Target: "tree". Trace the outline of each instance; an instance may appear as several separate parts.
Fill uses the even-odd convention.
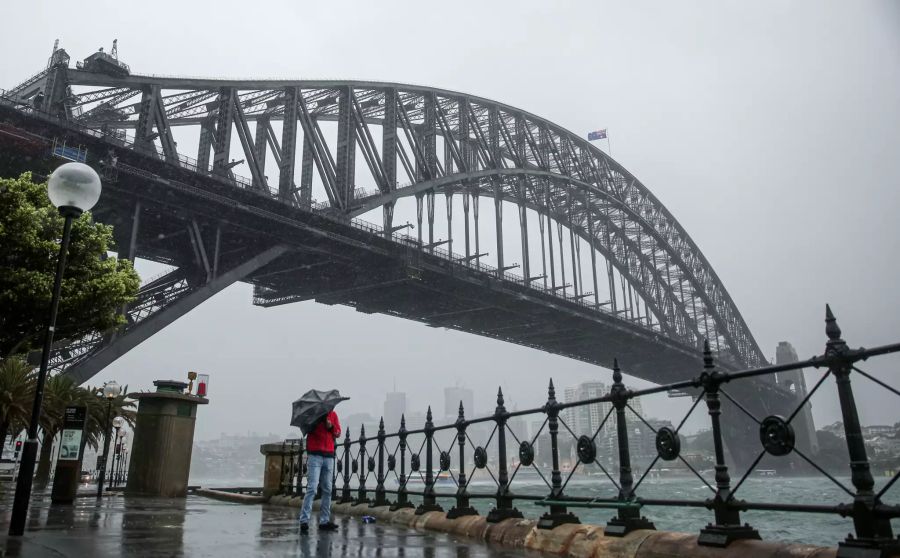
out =
[[[0,456],[1,458],[7,435],[11,433],[15,437],[27,422],[30,416],[34,394],[34,387],[35,375],[33,369],[21,359],[13,357],[0,360]]]
[[[45,183],[33,183],[29,172],[16,179],[0,179],[0,333],[0,357],[24,353],[39,346],[45,330],[64,220],[49,200]],[[125,322],[119,310],[136,297],[141,282],[130,261],[106,256],[113,243],[112,227],[92,222],[91,213],[84,213],[74,221],[63,283],[55,337],[59,339],[75,339],[94,331],[106,331]]]
[[[84,443],[94,449],[102,452],[102,446],[106,432],[106,419],[108,409],[110,420],[116,417],[122,417],[129,427],[134,427],[136,416],[134,401],[127,399],[127,385],[122,389],[122,393],[109,403],[102,395],[102,388],[85,388],[85,403],[88,409],[85,427]]]
[[[45,486],[48,482],[52,466],[51,462],[53,441],[62,430],[66,406],[86,406],[86,419],[82,441],[82,450],[86,445],[101,451],[105,435],[107,410],[111,419],[120,415],[130,426],[134,425],[135,417],[134,402],[126,398],[127,387],[111,403],[102,396],[102,388],[85,388],[77,386],[70,377],[58,374],[50,378],[46,384],[40,424],[42,439],[37,469],[34,482],[38,486]]]
[[[40,452],[34,482],[37,487],[45,487],[49,479],[51,466],[51,452],[54,438],[62,428],[64,417],[65,408],[70,405],[81,404],[84,399],[83,393],[84,389],[77,386],[72,378],[68,376],[58,374],[48,379],[45,386],[41,414],[39,421],[42,434]]]

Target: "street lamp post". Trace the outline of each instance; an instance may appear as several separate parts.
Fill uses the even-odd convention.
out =
[[[115,430],[115,434],[113,442],[114,446],[113,464],[110,485],[111,487],[115,487],[118,483],[117,468],[120,444],[121,442],[121,435],[124,435],[124,431],[120,432],[120,430],[124,423],[124,419],[121,417],[116,417],[113,421],[113,425]]]
[[[97,497],[99,500],[102,496],[109,451],[110,423],[110,419],[112,402],[118,397],[121,392],[120,386],[114,381],[110,381],[104,384],[103,391],[103,395],[107,401],[107,407],[106,420],[104,432],[104,447],[100,467],[98,483]]]
[[[123,438],[121,454],[119,461],[119,470],[120,480],[122,484],[127,486],[127,478],[128,456],[127,446]]]
[[[90,167],[81,163],[66,163],[57,168],[51,175],[48,182],[48,193],[50,200],[64,218],[64,227],[52,293],[49,318],[44,338],[39,372],[36,384],[31,416],[27,431],[27,438],[24,444],[10,522],[9,536],[23,536],[27,516],[38,448],[37,432],[41,409],[44,387],[46,380],[50,353],[54,335],[62,281],[73,221],[82,213],[92,208],[98,200],[101,192],[101,181],[96,172]]]

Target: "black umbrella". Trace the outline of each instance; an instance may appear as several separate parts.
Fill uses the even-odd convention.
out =
[[[304,394],[301,398],[293,402],[291,425],[299,427],[305,436],[312,430],[316,423],[334,409],[337,404],[350,398],[341,396],[338,390],[321,391],[313,389]]]

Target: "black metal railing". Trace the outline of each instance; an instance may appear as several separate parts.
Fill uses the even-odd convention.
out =
[[[303,496],[304,492],[303,480],[306,471],[305,444],[303,439],[288,439],[282,442],[282,456],[280,476],[280,493],[285,495],[294,496]]]
[[[830,308],[826,312],[827,347],[822,355],[806,360],[731,373],[719,372],[707,342],[700,375],[684,381],[637,390],[627,389],[616,361],[611,389],[595,398],[560,403],[551,378],[546,402],[542,407],[513,411],[506,410],[502,391],[498,391],[496,407],[492,415],[467,419],[461,402],[456,422],[435,426],[430,406],[422,429],[409,429],[403,416],[398,432],[386,433],[383,418],[374,438],[367,438],[364,427],[355,441],[346,427],[335,469],[336,500],[374,506],[413,507],[410,497],[418,497],[417,514],[444,509],[439,502],[452,499],[451,518],[479,513],[470,503],[477,498],[494,501],[486,520],[492,522],[523,516],[514,504],[532,503],[546,509],[537,522],[539,529],[580,522],[572,508],[601,508],[616,512],[606,525],[606,536],[622,536],[636,529],[654,529],[654,523],[643,515],[645,506],[709,509],[713,520],[699,531],[698,544],[723,547],[738,539],[760,539],[759,532],[741,519],[744,511],[765,511],[829,514],[852,519],[855,533],[839,543],[839,555],[851,555],[863,548],[886,555],[898,548],[890,520],[900,516],[900,506],[884,502],[885,495],[898,479],[898,472],[876,492],[851,382],[854,373],[899,396],[899,391],[859,368],[861,362],[872,357],[900,352],[900,343],[869,349],[851,349],[844,341]],[[851,488],[817,462],[813,450],[798,445],[792,423],[829,376],[834,378],[843,420]],[[736,497],[745,482],[765,457],[800,461],[841,490],[849,501],[815,503],[746,501]],[[805,368],[826,370],[808,393],[797,395],[793,411],[786,416],[772,415],[760,417],[730,392],[732,385],[759,383],[763,378]],[[682,464],[686,474],[697,477],[711,494],[708,498],[674,498],[642,497],[640,488],[662,461]],[[682,454],[680,430],[702,401],[706,406],[713,444],[712,483]],[[735,483],[726,460],[727,435],[736,430],[724,428],[725,419],[738,417],[757,427],[760,443],[755,460]],[[635,409],[635,398],[674,391],[693,393],[694,400],[678,426],[654,424]],[[648,429],[655,438],[655,455],[635,479],[633,445],[628,439],[637,426]],[[595,467],[610,483],[596,481],[596,488],[612,485],[608,495],[595,495],[583,486],[577,494],[566,491],[578,465]],[[572,410],[585,407],[608,409],[601,423],[591,432],[579,434],[566,422]],[[513,493],[513,481],[527,469],[547,486],[542,494]],[[539,418],[537,432],[528,437],[516,432],[508,422],[530,416]],[[561,437],[572,436],[574,465],[565,472],[561,456]],[[472,491],[472,477],[489,475],[493,491]],[[610,433],[608,446],[597,448],[597,437],[606,426]],[[481,429],[488,441],[477,446],[470,435],[474,429]],[[544,454],[543,468],[538,462],[535,443],[539,440]],[[455,488],[452,492],[437,490],[446,483]],[[454,473],[451,454],[459,452]],[[442,432],[453,437],[440,445]],[[387,481],[397,482],[397,488],[386,488]],[[374,494],[367,485],[374,475]],[[423,484],[421,490],[409,485],[415,481]],[[466,457],[467,447],[472,450],[470,461]]]

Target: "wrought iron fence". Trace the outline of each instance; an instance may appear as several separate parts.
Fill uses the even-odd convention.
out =
[[[659,506],[706,509],[712,512],[712,521],[699,531],[698,544],[723,547],[738,539],[760,539],[759,531],[742,521],[741,512],[755,510],[836,515],[852,519],[856,533],[839,543],[843,553],[867,549],[882,553],[898,551],[890,520],[900,516],[900,506],[884,502],[885,495],[900,477],[900,471],[876,492],[851,382],[855,374],[900,397],[899,391],[858,367],[867,358],[900,352],[900,343],[868,349],[851,349],[844,340],[829,307],[826,312],[826,349],[822,355],[794,363],[728,373],[720,371],[706,342],[702,372],[692,379],[638,390],[627,389],[617,362],[610,390],[599,397],[570,402],[560,402],[551,378],[546,403],[541,407],[509,412],[499,390],[494,414],[468,419],[461,402],[456,422],[435,426],[430,406],[423,428],[408,428],[404,416],[397,432],[386,433],[383,418],[375,435],[368,438],[364,426],[353,440],[348,426],[339,448],[335,471],[335,497],[339,502],[398,508],[415,507],[417,514],[443,509],[437,499],[453,499],[455,505],[446,513],[450,519],[479,513],[472,505],[474,499],[492,499],[494,506],[487,516],[489,523],[523,516],[514,504],[530,502],[545,509],[536,526],[546,529],[580,521],[571,508],[600,508],[616,512],[605,526],[606,536],[622,536],[636,529],[655,529],[652,518],[644,515],[643,506]],[[737,495],[764,456],[780,459],[800,459],[846,495],[847,502],[797,503],[745,501]],[[799,447],[792,422],[830,376],[834,379],[842,415],[851,487],[817,463],[812,451]],[[824,370],[819,379],[788,416],[758,417],[729,393],[731,385],[804,368]],[[642,497],[640,488],[659,462],[679,462],[709,490],[709,497],[700,499]],[[757,426],[760,445],[752,463],[735,483],[726,460],[726,432],[723,428],[723,411],[745,416]],[[714,482],[709,482],[681,450],[680,430],[702,401],[706,406],[714,449]],[[674,391],[692,391],[694,402],[677,426],[656,426],[632,405],[638,397]],[[609,480],[610,495],[570,494],[569,484],[578,465],[593,465]],[[636,475],[629,436],[636,423],[655,435],[655,454],[640,475]],[[606,403],[604,419],[593,432],[577,433],[567,421],[569,409]],[[545,494],[514,493],[513,481],[529,469],[547,486]],[[511,418],[537,416],[542,426],[528,438],[509,427]],[[610,450],[617,464],[613,467],[596,440],[602,429],[615,422]],[[567,473],[562,466],[561,442],[570,435],[577,460]],[[491,491],[470,490],[473,475],[486,473],[491,480]],[[536,455],[536,443],[543,434],[548,440],[549,458],[543,468]],[[472,429],[490,427],[486,442],[476,445],[470,434]],[[295,476],[302,474],[302,457],[284,473]],[[302,495],[301,485],[287,482],[286,491]],[[445,483],[453,487],[453,491],[439,490]],[[441,446],[441,433],[451,438]],[[423,488],[410,487],[421,479]],[[393,480],[398,488],[385,486]]]

